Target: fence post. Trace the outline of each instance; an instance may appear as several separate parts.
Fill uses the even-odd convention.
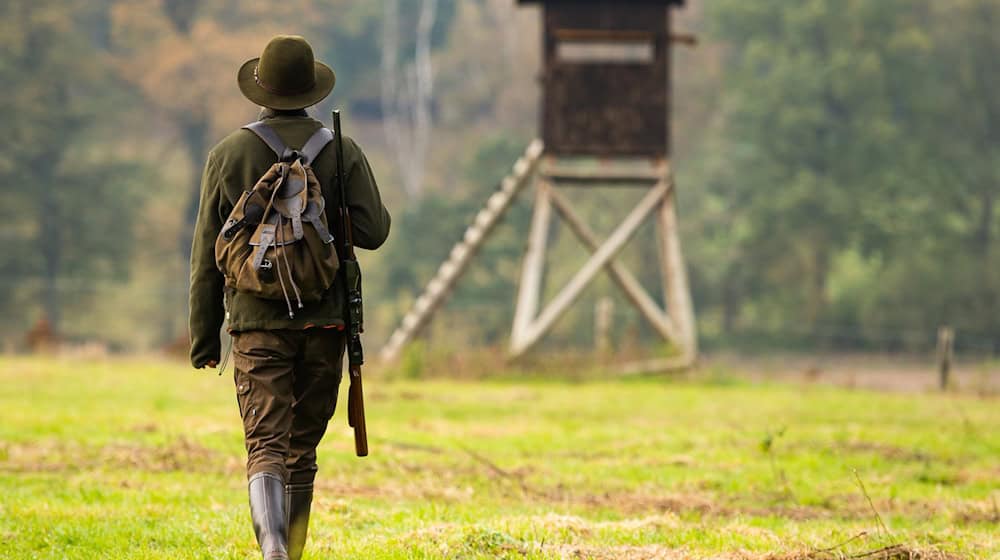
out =
[[[939,384],[940,390],[944,391],[948,389],[950,381],[950,373],[953,356],[954,340],[954,329],[949,326],[941,326],[938,330],[938,336],[937,357],[939,372]]]

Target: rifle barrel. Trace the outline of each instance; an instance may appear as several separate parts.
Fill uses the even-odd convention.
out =
[[[363,360],[363,353],[360,336],[363,329],[362,324],[361,278],[360,271],[354,252],[352,230],[346,194],[347,185],[344,167],[343,138],[339,110],[333,110],[333,117],[337,167],[336,178],[340,193],[340,211],[342,228],[341,277],[345,284],[346,341],[350,382],[348,400],[348,423],[353,429],[357,457],[368,456],[367,432],[366,428],[361,371]]]

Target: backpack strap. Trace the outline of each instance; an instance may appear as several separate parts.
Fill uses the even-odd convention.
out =
[[[243,126],[242,128],[249,130],[258,136],[276,155],[280,160],[284,153],[286,148],[284,143],[274,130],[262,121],[257,121]]]
[[[303,164],[308,165],[314,160],[325,147],[329,143],[333,140],[333,134],[327,127],[320,127],[309,139],[303,146],[300,151],[304,159]]]
[[[262,121],[257,121],[241,127],[254,133],[275,153],[279,160],[285,157],[287,147],[275,131]],[[325,147],[329,143],[333,140],[333,133],[325,127],[321,127],[311,136],[299,151],[303,159],[303,164],[307,165],[311,163]]]

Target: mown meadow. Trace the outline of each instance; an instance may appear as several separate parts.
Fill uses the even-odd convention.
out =
[[[694,374],[681,379],[559,380],[528,376],[475,380],[369,378],[367,385],[371,457],[357,459],[341,408],[320,451],[320,475],[307,558],[526,558],[665,559],[684,558],[782,559],[805,558],[1000,558],[1000,411],[996,398],[960,394],[886,393],[803,384],[752,383],[728,376]],[[83,360],[24,357],[0,357],[0,558],[231,559],[257,557],[246,504],[242,443],[231,377],[193,371],[181,363],[155,358]]]

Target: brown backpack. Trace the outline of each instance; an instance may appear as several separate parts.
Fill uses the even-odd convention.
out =
[[[332,284],[339,267],[339,259],[328,226],[321,186],[309,164],[333,138],[332,132],[324,127],[319,129],[300,150],[288,149],[272,129],[262,122],[256,122],[243,127],[253,132],[273,150],[278,159],[250,190],[243,192],[222,228],[215,245],[216,262],[228,286],[260,298],[286,301],[290,318],[294,316],[292,301],[301,309],[304,302],[318,301]]]

